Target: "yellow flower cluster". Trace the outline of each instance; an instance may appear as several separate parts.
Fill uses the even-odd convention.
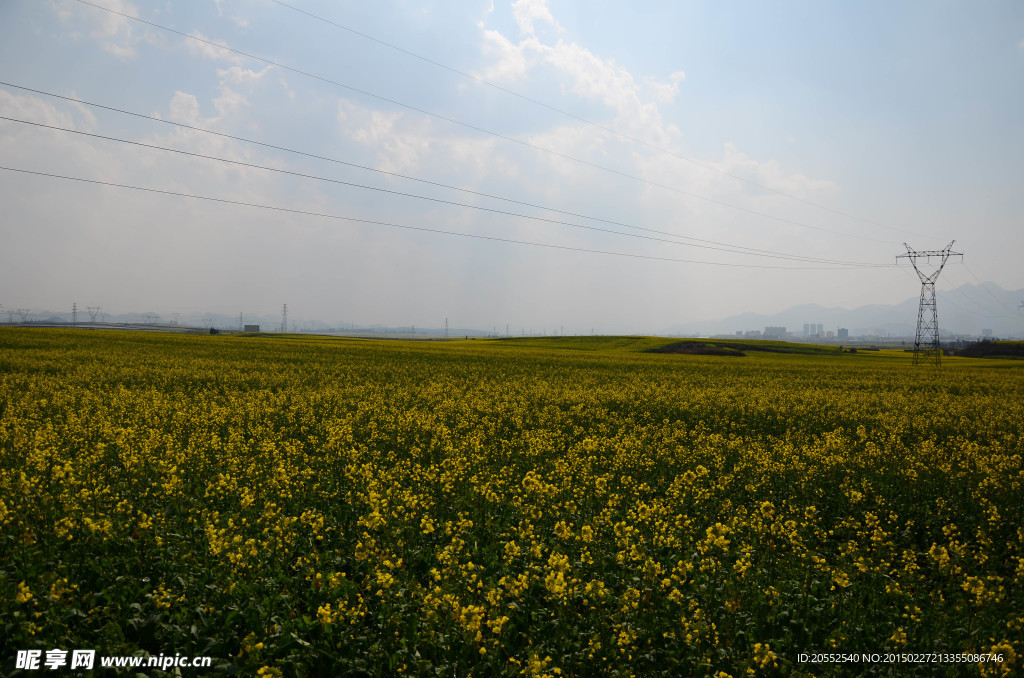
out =
[[[797,652],[882,650],[998,653],[1004,661],[975,667],[984,675],[1009,675],[1019,669],[1024,602],[1024,365],[947,361],[942,372],[915,370],[902,355],[802,357],[753,354],[743,359],[536,347],[529,342],[392,343],[312,338],[158,336],[5,329],[0,329],[0,563],[0,612],[12,631],[10,646],[45,643],[134,650],[116,628],[142,629],[164,647],[199,656],[212,647],[251,676],[442,672],[457,675],[802,675]]]

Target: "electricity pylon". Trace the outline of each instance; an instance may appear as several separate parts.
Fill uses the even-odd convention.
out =
[[[932,362],[936,365],[940,365],[942,352],[939,340],[939,331],[935,291],[935,283],[945,264],[950,256],[962,256],[962,253],[952,251],[955,240],[942,250],[936,251],[915,251],[904,243],[908,253],[897,256],[897,260],[901,258],[909,259],[922,282],[914,347],[913,365],[918,365],[927,362]],[[919,264],[919,260],[932,265],[932,257],[939,258],[937,268],[929,273]]]

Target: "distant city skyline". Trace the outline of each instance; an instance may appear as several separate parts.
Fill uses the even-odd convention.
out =
[[[650,328],[630,334],[677,336],[742,336],[746,338],[772,338],[797,341],[815,338],[841,340],[844,329],[847,337],[913,337],[917,298],[908,298],[896,305],[878,305],[849,309],[803,305],[787,309],[774,316],[747,314],[704,322],[692,327],[689,333],[681,326]],[[956,298],[966,298],[970,285],[940,293],[940,329],[942,336],[1024,338],[1024,312],[1018,316],[996,310],[1010,305],[1009,300],[1024,296],[1024,290],[1007,291],[989,283],[972,291],[979,297],[990,295],[989,303],[971,309],[952,301]],[[78,322],[143,323],[236,329],[256,323],[262,331],[280,331],[282,315],[252,313],[224,314],[201,312],[162,314],[153,310],[120,313],[104,311],[102,307],[78,305]],[[294,304],[288,331],[303,332],[329,331],[444,336],[444,323],[425,324],[405,323],[382,324],[364,323],[357,319],[345,320],[294,316]],[[510,323],[494,324],[490,328],[459,323],[450,329],[457,334],[515,336],[607,334],[592,327],[534,324],[514,326]],[[44,309],[7,309],[0,304],[0,322],[70,322],[73,312]],[[804,316],[829,317],[829,322],[785,324],[790,319]]]

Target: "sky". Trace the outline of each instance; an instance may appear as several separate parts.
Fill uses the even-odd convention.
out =
[[[185,2],[114,0],[0,0],[0,221],[0,314],[16,308],[59,310],[100,306],[108,313],[274,316],[287,303],[290,317],[334,324],[492,328],[549,333],[655,333],[745,312],[773,313],[801,303],[843,308],[896,303],[919,294],[920,282],[902,253],[956,246],[938,284],[940,291],[988,281],[1008,290],[1024,288],[1024,227],[1024,5],[1018,2],[622,2],[550,0],[338,3],[308,0],[189,0]],[[993,306],[993,299],[964,297],[960,304]],[[994,308],[1009,318],[1020,309]]]

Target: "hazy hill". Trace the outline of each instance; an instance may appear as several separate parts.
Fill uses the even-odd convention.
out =
[[[796,336],[802,335],[803,323],[822,323],[825,329],[834,331],[841,326],[849,329],[852,336],[876,334],[880,331],[896,336],[912,336],[915,332],[919,299],[915,296],[895,305],[867,305],[852,309],[828,308],[814,304],[799,305],[774,314],[743,313],[715,321],[676,324],[666,330],[669,334],[712,334],[751,330],[762,330],[767,326],[784,326]],[[980,335],[982,330],[989,327],[999,337],[1024,336],[1024,311],[1018,308],[1024,298],[1024,289],[1008,292],[992,282],[983,285],[968,284],[949,291],[938,290],[937,295],[941,333]]]

